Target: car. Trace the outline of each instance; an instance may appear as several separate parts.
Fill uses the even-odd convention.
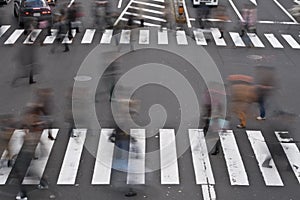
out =
[[[48,21],[48,24],[52,25],[52,12],[50,7],[46,1],[44,0],[14,0],[14,16],[18,19],[18,23],[21,27],[23,26],[25,21],[34,18],[38,21]]]

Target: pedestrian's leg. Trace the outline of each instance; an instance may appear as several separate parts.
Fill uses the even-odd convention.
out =
[[[32,65],[29,73],[29,84],[33,84],[37,82],[33,80],[33,72]]]
[[[260,117],[263,118],[265,118],[265,108],[264,101],[262,98],[259,102]]]
[[[236,127],[241,128],[245,128],[246,126],[246,115],[244,111],[240,111],[238,114],[240,122],[240,124]]]
[[[69,51],[69,47],[67,42],[64,43],[65,48],[64,52],[68,52]]]

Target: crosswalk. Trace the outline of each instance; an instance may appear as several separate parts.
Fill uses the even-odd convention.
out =
[[[210,190],[209,186],[214,186],[216,183],[214,176],[214,167],[210,162],[210,155],[208,151],[208,144],[202,129],[188,129],[187,138],[189,142],[193,168],[194,168],[195,184],[207,187],[206,190]],[[159,129],[158,139],[157,144],[159,148],[159,158],[158,162],[160,166],[160,183],[163,185],[177,185],[181,183],[180,172],[178,161],[177,146],[180,141],[176,141],[177,138],[174,129]],[[116,144],[111,142],[109,139],[115,129],[102,129],[98,133],[94,167],[91,181],[91,185],[110,185],[113,165],[121,158],[115,156]],[[147,183],[145,179],[147,160],[147,133],[145,129],[130,129],[129,149],[126,169],[127,177],[127,184],[142,185]],[[87,129],[73,129],[75,137],[70,137],[66,148],[61,166],[59,168],[59,174],[56,183],[58,185],[75,185],[78,172],[85,165],[80,163],[82,156],[84,147],[89,136]],[[227,167],[228,177],[232,186],[248,186],[254,183],[249,182],[249,174],[248,174],[234,133],[232,130],[218,132],[220,139],[225,161]],[[276,166],[262,132],[257,130],[245,130],[247,136],[266,186],[281,187],[285,185]],[[48,128],[42,131],[40,142],[36,148],[36,156],[43,148],[43,156],[32,160],[23,181],[24,185],[32,185],[39,184],[41,178],[46,170],[48,162],[52,162],[52,151],[56,141],[52,141],[48,140]],[[286,131],[275,131],[274,134],[282,148],[285,155],[296,179],[300,185],[300,152],[295,142]],[[15,130],[12,134],[9,142],[13,148],[11,151],[15,156],[20,153],[23,142],[24,130]],[[5,185],[14,166],[8,167],[3,165],[0,169],[0,185]],[[58,137],[60,129],[52,129],[52,133],[53,137]],[[269,167],[264,167],[263,163],[267,158],[270,159]],[[8,150],[4,150],[1,160],[5,158]]]
[[[103,44],[101,45],[114,43],[113,37],[116,37],[120,44],[125,44],[136,43],[142,45],[149,45],[153,44],[160,45],[166,45],[173,41],[173,36],[178,45],[184,45],[195,44],[201,46],[208,46],[211,37],[213,40],[215,45],[219,47],[230,47],[245,48],[250,41],[252,48],[265,48],[284,49],[282,48],[300,49],[300,44],[299,37],[289,34],[284,34],[264,33],[259,35],[254,33],[247,33],[248,39],[241,37],[239,33],[231,31],[226,33],[228,37],[220,37],[221,34],[219,28],[213,28],[205,30],[201,29],[195,29],[188,33],[182,30],[177,30],[175,34],[165,29],[160,30],[158,29],[151,29],[143,28],[145,29],[129,30],[124,29],[119,32],[112,29],[106,29],[101,35],[100,41],[94,41],[97,34],[96,29],[86,29],[83,34],[76,33],[76,31],[72,30],[73,39],[70,39],[66,36],[62,42],[63,43],[73,44],[76,39],[76,42],[80,41],[80,44],[85,45],[94,43]],[[18,41],[23,40],[22,44],[32,45],[35,41],[39,41],[46,45],[50,45],[55,43],[57,31],[55,28],[51,30],[52,34],[44,37],[40,36],[43,30],[39,29],[35,29],[28,35],[24,37],[24,29],[16,29],[8,35],[11,25],[5,25],[0,27],[0,39],[4,39],[4,46],[15,45]],[[193,38],[193,40],[189,39],[189,35]],[[153,37],[150,35],[156,35]],[[157,40],[154,39],[156,36]]]

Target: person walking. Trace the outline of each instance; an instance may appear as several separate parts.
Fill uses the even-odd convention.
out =
[[[54,44],[51,50],[51,53],[54,53],[56,49],[56,46],[63,42],[65,47],[64,52],[68,52],[69,50],[69,46],[66,40],[65,42],[64,40],[66,36],[68,31],[67,24],[66,20],[64,15],[60,15],[59,17],[58,15],[58,21],[54,24],[54,28],[58,30],[56,39],[56,45]]]

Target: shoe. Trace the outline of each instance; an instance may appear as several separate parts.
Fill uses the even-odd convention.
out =
[[[217,155],[219,152],[219,150],[215,150],[215,151],[209,154],[213,155]]]
[[[30,81],[29,84],[35,84],[37,82],[35,81]]]
[[[240,124],[236,126],[237,128],[242,129],[246,128],[246,127]]]
[[[55,137],[54,139],[52,135],[48,135],[48,139],[53,140],[51,141],[55,140]]]
[[[49,187],[48,185],[44,185],[40,184],[36,187],[41,190],[46,189],[50,188]]]
[[[259,116],[255,119],[260,120],[265,120],[266,118],[267,117],[263,117]]]
[[[28,200],[28,199],[26,195],[21,193],[22,192],[19,192],[16,197],[16,200]]]
[[[66,49],[62,52],[68,52],[69,50],[70,49]]]
[[[133,191],[130,191],[126,193],[125,196],[128,197],[132,197],[137,195],[137,193]]]

